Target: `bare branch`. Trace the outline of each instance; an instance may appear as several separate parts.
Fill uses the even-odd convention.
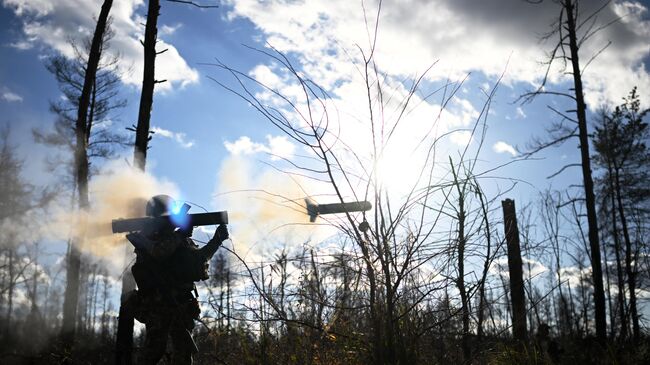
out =
[[[185,4],[194,6],[198,8],[219,8],[219,6],[217,5],[204,5],[193,1],[181,0],[165,0],[169,2]]]

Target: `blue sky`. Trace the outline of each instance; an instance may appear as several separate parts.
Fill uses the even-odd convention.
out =
[[[217,59],[291,96],[295,90],[290,78],[273,60],[244,46],[263,48],[267,43],[287,54],[298,69],[328,91],[341,117],[337,122],[342,128],[341,137],[362,149],[368,146],[358,124],[347,120],[363,119],[366,113],[358,69],[362,50],[367,54],[378,7],[374,1],[365,2],[367,26],[361,1],[259,2],[255,0],[227,0],[217,9],[202,9],[163,1],[159,26],[160,49],[171,49],[157,58],[157,78],[170,80],[157,89],[151,121],[158,132],[154,137],[148,159],[148,172],[157,178],[173,182],[183,199],[214,209],[234,209],[225,205],[242,201],[216,198],[214,194],[236,189],[220,179],[240,166],[230,160],[234,155],[250,164],[251,185],[240,188],[263,188],[273,177],[266,162],[278,167],[288,166],[273,154],[297,160],[302,150],[239,98],[221,87],[208,77],[233,85],[227,74],[211,65]],[[541,97],[529,104],[514,103],[519,95],[537,85],[544,73],[540,63],[550,45],[538,40],[557,14],[557,6],[549,0],[538,6],[515,0],[471,1],[408,1],[383,3],[378,25],[376,63],[387,82],[387,90],[400,95],[408,81],[435,63],[423,81],[422,95],[450,80],[456,82],[470,75],[439,119],[441,131],[471,128],[485,101],[484,91],[490,91],[501,74],[505,75],[491,103],[479,169],[489,169],[509,161],[535,136],[541,136],[555,118],[546,105],[557,105],[558,109],[571,109],[561,100]],[[60,97],[54,78],[45,70],[43,58],[58,53],[69,54],[68,41],[90,33],[100,6],[99,0],[3,0],[0,12],[0,122],[11,125],[15,143],[26,162],[25,179],[44,186],[52,181],[42,162],[51,151],[33,142],[31,128],[50,128],[54,120],[47,103]],[[621,15],[623,20],[597,34],[584,47],[584,55],[592,54],[609,41],[613,43],[589,66],[585,78],[587,100],[593,112],[599,105],[617,105],[633,86],[638,86],[642,100],[647,106],[650,89],[649,59],[650,16],[647,1],[614,1],[603,11],[599,23]],[[137,39],[142,35],[146,7],[143,0],[117,1],[112,13],[115,28],[114,49],[123,55],[122,67],[133,71],[123,77],[123,95],[130,103],[114,117],[114,125],[120,129],[136,122],[139,94],[141,55]],[[512,164],[490,175],[523,181],[509,195],[523,204],[534,201],[536,192],[551,186],[560,189],[580,182],[580,170],[573,169],[550,181],[545,178],[567,163],[580,162],[576,143],[570,142],[540,154],[539,159]],[[422,127],[436,119],[442,93],[418,104],[386,163],[386,180],[397,185],[418,168],[406,162],[415,156],[404,154]],[[478,135],[469,141],[466,131],[458,131],[442,142],[438,160],[445,161],[470,141],[470,147],[476,149]],[[567,79],[553,69],[549,88],[567,91]],[[492,179],[488,183],[492,192],[509,187],[509,182]],[[585,1],[585,13],[599,2]],[[125,150],[122,157],[131,160],[131,150]],[[258,94],[272,105],[273,97]]]

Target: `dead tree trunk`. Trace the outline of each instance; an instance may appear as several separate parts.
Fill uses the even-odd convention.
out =
[[[15,282],[14,275],[14,249],[9,247],[8,252],[9,259],[8,263],[9,281],[8,296],[7,295],[8,300],[6,318],[6,336],[9,337],[9,332],[11,328],[11,318],[13,310],[13,302]]]
[[[507,199],[502,201],[503,214],[504,218],[505,234],[507,245],[508,262],[512,310],[513,335],[516,340],[523,344],[527,341],[526,311],[522,263],[520,248],[519,232],[517,224],[515,205],[514,200]]]
[[[628,324],[626,312],[624,276],[621,261],[621,251],[620,236],[618,228],[615,199],[614,194],[613,179],[611,166],[608,166],[608,178],[610,185],[611,211],[612,219],[612,234],[614,242],[614,250],[616,262],[617,278],[617,304],[619,309],[620,323],[620,339],[624,341],[627,337],[627,330]],[[611,335],[615,335],[614,331]]]
[[[576,20],[576,11],[572,0],[565,0],[563,4],[567,17],[567,30],[569,38],[570,58],[574,83],[574,87],[579,134],[581,161],[587,213],[588,228],[594,295],[596,333],[598,340],[602,342],[606,341],[606,313],[600,248],[593,181],[589,148],[589,137],[586,118],[586,106],[584,99],[581,72],[579,61],[579,51]]]
[[[137,126],[135,130],[136,136],[134,150],[134,165],[144,172],[146,164],[146,158],[150,136],[150,120],[153,101],[154,88],[156,83],[155,76],[155,60],[157,53],[155,48],[157,40],[157,23],[160,7],[160,0],[149,0],[147,19],[145,29],[145,38],[143,43],[144,53],[144,63],[143,80]],[[132,361],[134,319],[132,314],[125,311],[121,304],[119,314],[116,347],[116,364],[123,364],[130,365]],[[137,287],[130,270],[126,270],[122,283],[122,299]],[[131,248],[127,246],[127,258],[132,255]]]
[[[618,169],[616,169],[615,178],[616,188],[615,190],[619,214],[621,220],[622,226],[626,249],[625,250],[625,268],[627,276],[629,294],[630,298],[630,309],[629,313],[632,320],[632,335],[635,343],[639,340],[640,332],[639,318],[636,301],[636,271],[632,263],[632,246],[624,208],[623,205],[620,181],[621,180]],[[627,322],[623,324],[627,327]],[[612,209],[616,209],[613,206]]]
[[[79,104],[75,128],[76,143],[75,150],[75,181],[78,193],[78,206],[81,213],[89,208],[88,184],[89,167],[88,158],[88,138],[91,126],[88,121],[88,114],[91,95],[101,55],[102,45],[107,25],[108,17],[112,4],[112,0],[105,0],[100,11],[92,41],[81,95],[79,99]],[[78,246],[84,239],[84,229],[75,236],[76,243],[71,244],[67,261],[66,288],[64,297],[63,322],[61,334],[65,345],[70,346],[74,339],[75,325],[77,314],[77,306],[79,291],[79,281],[81,258]]]
[[[150,122],[153,99],[154,87],[156,83],[164,82],[155,80],[155,60],[157,53],[155,48],[157,41],[157,23],[160,7],[159,0],[150,0],[149,3],[145,33],[145,38],[143,43],[144,49],[144,63],[143,80],[139,110],[134,153],[134,158],[135,166],[144,171],[146,163],[146,158],[150,136]]]

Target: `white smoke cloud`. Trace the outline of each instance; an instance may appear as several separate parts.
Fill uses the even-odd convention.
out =
[[[70,238],[84,237],[83,240],[73,239],[74,244],[84,253],[101,259],[109,264],[109,268],[119,272],[127,266],[124,261],[127,242],[122,234],[112,234],[110,222],[114,219],[144,216],[145,202],[154,195],[163,194],[179,197],[179,190],[174,183],[158,179],[151,175],[131,167],[119,160],[105,165],[98,174],[89,183],[90,209],[86,212],[81,213],[77,210],[70,211],[67,206],[54,207],[52,213],[53,219],[43,229],[43,234],[53,239],[66,240]]]
[[[234,250],[247,261],[252,262],[282,247],[298,247],[306,243],[320,243],[336,232],[332,227],[316,224],[310,224],[304,200],[314,189],[298,177],[280,173],[268,167],[262,168],[245,156],[234,155],[223,160],[218,176],[212,205],[219,210],[228,210],[231,235]]]

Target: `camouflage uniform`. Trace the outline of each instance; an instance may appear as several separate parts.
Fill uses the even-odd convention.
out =
[[[206,245],[200,248],[189,237],[191,233],[181,231],[157,233],[147,235],[140,233],[132,233],[126,236],[136,248],[137,259],[131,270],[138,285],[137,304],[134,309],[134,317],[146,325],[146,335],[145,348],[138,364],[157,364],[165,353],[168,337],[171,337],[173,349],[172,364],[192,364],[192,356],[197,350],[191,336],[191,331],[194,327],[194,320],[199,318],[200,310],[197,300],[193,294],[197,292],[193,281],[208,279],[207,263],[227,236],[227,231],[224,226],[225,235],[217,235]]]

